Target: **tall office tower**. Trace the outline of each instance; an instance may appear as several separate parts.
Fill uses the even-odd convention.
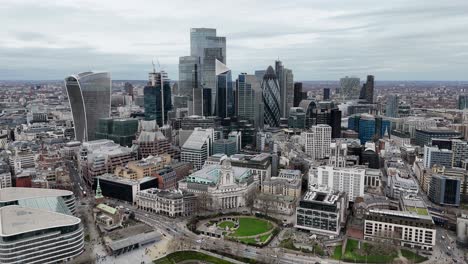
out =
[[[294,94],[293,107],[298,107],[300,102],[304,99],[305,99],[303,95],[302,88],[302,82],[295,82],[294,85]]]
[[[468,108],[468,95],[459,95],[458,98],[458,109],[463,110],[467,108]]]
[[[279,127],[280,123],[281,114],[280,109],[280,101],[281,103],[280,94],[280,89],[277,78],[275,72],[271,66],[269,66],[263,78],[262,85],[263,96],[264,112],[264,122],[271,127]]]
[[[289,107],[293,107],[294,93],[294,86],[292,70],[288,69],[284,67],[281,61],[277,60],[275,63],[275,72],[277,77],[280,90],[280,111],[281,117],[286,118],[288,117]]]
[[[260,83],[264,82],[263,81],[263,78],[266,72],[266,70],[256,70],[254,73],[254,74]]]
[[[189,103],[189,111],[190,115],[205,116],[212,116],[212,93],[211,89],[205,88],[195,88],[191,91],[193,91],[192,95],[192,99]]]
[[[305,152],[309,155],[315,160],[322,159],[329,156],[330,152],[331,134],[331,127],[328,125],[315,125],[317,126],[312,126],[310,131],[304,132],[300,134],[304,138],[305,146]]]
[[[340,138],[341,136],[341,119],[342,115],[341,111],[337,108],[336,109],[332,109],[330,112],[330,125],[332,129],[332,132],[331,137],[334,138]]]
[[[167,73],[163,71],[157,73],[153,67],[153,72],[149,72],[149,80],[148,84],[144,88],[144,98],[145,120],[155,120],[160,127],[168,123],[167,113],[172,109],[171,89],[170,82],[168,78]]]
[[[341,140],[337,140],[336,142],[331,143],[330,148],[329,166],[336,167],[346,167],[347,149],[347,143]]]
[[[340,79],[340,89],[341,97],[345,100],[355,99],[359,99],[360,95],[360,79],[355,77],[350,77],[346,76],[346,77]]]
[[[388,99],[387,97],[387,102],[386,107],[385,116],[390,117],[398,117],[398,96],[396,95],[389,95]]]
[[[217,95],[216,102],[216,116],[223,118],[232,117],[234,116],[234,96],[233,92],[231,70],[224,64],[216,59],[216,78],[217,76],[216,87],[217,90],[216,95]]]
[[[134,92],[134,88],[132,84],[128,82],[125,82],[124,87],[125,93],[126,93],[132,97],[133,100]]]
[[[179,73],[178,90],[180,95],[187,96],[191,96],[193,89],[200,88],[200,58],[195,56],[184,56],[179,58]]]
[[[200,64],[201,74],[200,83],[202,87],[211,89],[212,95],[212,111],[215,111],[215,102],[217,89],[216,88],[216,59],[226,65],[226,38],[216,36],[216,29],[204,28],[191,28],[191,56],[198,57],[200,58]]]
[[[282,116],[287,118],[289,115],[289,111],[292,106],[293,108],[294,100],[294,77],[292,71],[293,70],[287,69],[284,70],[285,76],[285,94],[286,92],[285,99],[285,114]]]
[[[65,84],[73,118],[75,134],[75,139],[79,141],[88,141],[94,139],[98,123],[100,118],[106,118],[110,117],[111,101],[111,80],[110,73],[106,72],[83,72],[78,74],[69,76],[65,78]]]
[[[324,88],[323,91],[323,100],[326,101],[330,100],[330,88]]]
[[[254,126],[256,129],[263,128],[263,113],[264,109],[263,105],[261,83],[255,75],[248,75],[243,73],[238,76],[236,83],[237,97],[237,115],[240,120],[250,120],[254,122]]]
[[[365,84],[364,83],[360,92],[360,99],[364,99],[366,102],[371,104],[373,103],[374,91],[374,76],[372,75],[368,75],[367,78],[367,80]]]

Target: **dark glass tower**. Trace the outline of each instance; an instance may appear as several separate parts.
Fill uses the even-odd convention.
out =
[[[369,75],[368,74],[366,83],[364,83],[361,89],[360,95],[360,99],[364,99],[366,102],[371,104],[373,103],[374,91],[374,77],[373,75]]]
[[[280,123],[281,114],[280,109],[281,98],[280,97],[280,89],[276,75],[274,69],[270,66],[269,66],[263,78],[262,87],[263,92],[264,114],[264,118],[265,124],[267,124],[271,127],[279,127]]]
[[[153,72],[149,74],[150,79],[147,86],[144,87],[144,98],[145,120],[155,120],[160,127],[166,124],[168,119],[167,114],[172,108],[171,95],[171,88],[169,79],[167,78],[167,74],[163,71],[159,72],[155,72],[153,69]]]
[[[330,100],[330,88],[324,88],[323,91],[323,100],[327,101]]]
[[[330,125],[332,128],[332,138],[340,138],[341,136],[341,111],[338,109],[333,109],[331,110],[330,119]]]
[[[75,139],[79,141],[85,141],[94,140],[98,124],[100,118],[106,118],[110,117],[111,99],[111,80],[110,73],[106,72],[84,72],[65,78],[65,84],[73,118],[75,134]]]
[[[234,116],[234,103],[231,72],[227,70],[227,72],[217,75],[217,85],[216,116],[223,118],[230,117]]]

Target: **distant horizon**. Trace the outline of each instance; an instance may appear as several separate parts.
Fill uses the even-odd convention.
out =
[[[438,79],[430,80],[405,80],[401,79],[401,80],[397,79],[391,80],[380,80],[376,79],[374,83],[385,82],[452,82],[450,83],[459,82],[466,82],[467,85],[468,83],[468,79],[466,80],[436,80]],[[57,82],[64,81],[64,79],[15,79],[17,80],[11,79],[0,79],[0,82],[53,82],[51,81]],[[294,82],[339,82],[339,78],[338,80],[294,80]],[[130,81],[142,82],[146,82],[149,80],[141,79],[112,79],[111,81],[115,82]],[[176,80],[170,79],[171,82],[178,82],[178,80]],[[361,82],[365,82],[365,79],[361,78]],[[232,81],[235,81],[234,77]]]

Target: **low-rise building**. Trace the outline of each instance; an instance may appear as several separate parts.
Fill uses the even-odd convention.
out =
[[[457,235],[457,243],[461,244],[462,245],[468,245],[468,215],[466,214],[462,214],[458,217],[457,218],[457,225],[456,229]]]
[[[99,140],[89,141],[83,143],[80,150],[80,158],[79,167],[85,181],[90,187],[94,182],[95,177],[108,173],[113,173],[118,166],[125,166],[128,162],[137,160],[137,152],[135,148],[130,148],[121,146],[110,140],[104,139]]]
[[[170,217],[187,216],[191,215],[197,211],[197,199],[195,195],[191,193],[185,191],[177,190],[172,190],[168,191],[155,188],[152,188],[137,192],[136,204],[139,208],[147,211],[156,213],[166,215]]]
[[[331,188],[325,186],[321,186],[309,190],[300,201],[296,211],[296,221],[295,228],[306,230],[316,233],[335,236],[339,235],[341,228],[346,224],[346,210],[348,203],[348,198],[344,192],[335,191]]]
[[[102,191],[102,196],[129,202],[134,204],[136,200],[136,195],[138,191],[147,189],[152,188],[158,188],[158,183],[157,178],[153,177],[146,177],[139,179],[134,180],[120,177],[113,174],[107,173],[97,177],[96,182],[93,186],[97,186],[97,179],[99,179],[99,183]]]
[[[418,184],[414,180],[413,178],[409,177],[406,171],[392,167],[387,169],[388,180],[389,192],[389,196],[395,199],[399,199],[400,195],[411,194],[417,194],[419,190]]]
[[[112,207],[101,203],[96,206],[93,213],[94,218],[96,222],[106,230],[111,230],[120,227],[125,218],[126,214],[123,213],[117,208]]]
[[[437,204],[441,205],[460,206],[460,191],[461,183],[459,179],[436,174],[432,175],[431,182],[429,190],[428,197],[431,201]]]
[[[12,180],[11,173],[9,172],[2,172],[4,173],[0,173],[0,189],[11,187],[12,187]]]
[[[365,183],[364,181],[365,187],[376,188],[380,187],[381,185],[381,170],[379,169],[371,169],[367,168],[365,171]]]
[[[365,217],[364,228],[364,239],[374,241],[393,241],[402,246],[427,250],[432,250],[435,245],[436,239],[436,231],[434,223],[430,215],[417,214],[417,212],[405,211],[398,211],[378,209],[371,209]]]
[[[209,165],[204,167],[200,170],[190,175],[183,180],[179,182],[179,189],[194,193],[199,197],[199,202],[202,209],[213,210],[219,210],[243,207],[254,200],[250,201],[257,188],[257,183],[254,179],[251,169],[233,166],[229,157],[223,160],[221,165]]]

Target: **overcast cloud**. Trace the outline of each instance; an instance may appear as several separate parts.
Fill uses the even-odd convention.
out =
[[[0,4],[0,79],[62,79],[68,74],[89,70],[110,70],[113,79],[146,79],[151,66],[151,59],[159,60],[161,67],[167,71],[171,79],[178,79],[178,57],[189,55],[189,31],[191,27],[217,27],[218,35],[227,37],[227,64],[235,74],[266,68],[279,57],[287,67],[292,69],[296,80],[335,80],[347,74],[362,77],[368,74],[374,74],[378,80],[468,80],[468,0],[398,0],[386,1],[364,0],[291,0],[285,1],[269,0],[238,0],[234,1],[208,0],[185,1],[179,0],[124,0],[2,0]]]

